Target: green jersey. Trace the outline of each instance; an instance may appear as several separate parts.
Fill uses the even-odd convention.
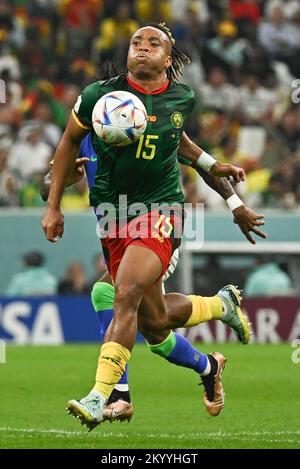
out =
[[[191,163],[193,162],[182,157],[178,156],[178,162],[183,165],[186,166],[192,166],[193,163]]]
[[[183,205],[184,199],[180,184],[180,176],[177,158],[177,152],[186,121],[195,105],[195,96],[193,91],[188,85],[172,82],[159,93],[146,94],[140,89],[129,83],[125,74],[108,80],[95,82],[84,89],[74,108],[75,116],[83,126],[92,130],[92,138],[93,146],[97,154],[97,171],[94,185],[90,193],[90,201],[92,206],[97,207],[101,204],[108,203],[113,204],[117,211],[118,219],[119,203],[119,196],[126,195],[127,206],[142,204],[150,211],[152,204]],[[94,132],[92,126],[92,111],[97,101],[105,94],[117,90],[123,90],[135,94],[144,103],[148,116],[148,123],[145,131],[138,141],[125,147],[118,147],[105,144]]]

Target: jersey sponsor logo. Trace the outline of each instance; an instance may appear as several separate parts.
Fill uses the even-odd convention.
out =
[[[150,122],[155,123],[157,120],[157,116],[155,115],[148,115],[148,120],[147,118],[148,122]]]
[[[181,113],[177,111],[171,115],[171,122],[174,127],[178,129],[182,127],[183,125],[183,117]]]

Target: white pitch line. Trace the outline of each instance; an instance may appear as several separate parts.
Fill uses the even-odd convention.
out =
[[[185,434],[151,433],[132,433],[114,433],[110,432],[100,433],[101,438],[126,438],[133,436],[136,438],[154,438],[178,440],[186,439],[193,440],[209,439],[218,440],[230,439],[240,441],[261,441],[281,443],[296,443],[300,444],[300,430],[278,430],[280,431],[242,432],[218,432],[198,433],[190,435]],[[82,437],[99,436],[95,433],[89,435],[83,431],[70,431],[58,429],[45,429],[23,428],[0,427],[0,432],[5,433],[46,434],[52,435],[56,437],[71,437],[78,436]]]

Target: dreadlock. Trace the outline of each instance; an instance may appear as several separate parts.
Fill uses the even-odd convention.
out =
[[[166,23],[153,23],[148,25],[149,26],[157,29],[163,32],[167,35],[170,40],[172,46],[171,55],[172,60],[172,64],[167,70],[167,75],[169,79],[174,81],[178,81],[183,73],[185,65],[190,63],[190,58],[181,51],[175,46],[175,41],[170,30],[166,25]]]
[[[98,71],[97,69],[97,74],[95,78],[95,80],[107,80],[120,74],[121,72],[119,68],[116,64],[112,59],[107,59],[104,63]]]

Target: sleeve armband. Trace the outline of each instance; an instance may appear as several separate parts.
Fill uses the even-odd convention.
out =
[[[82,123],[76,114],[73,108],[72,113],[72,115],[75,121],[79,127],[86,130],[90,130],[91,128],[91,127],[86,125]]]

